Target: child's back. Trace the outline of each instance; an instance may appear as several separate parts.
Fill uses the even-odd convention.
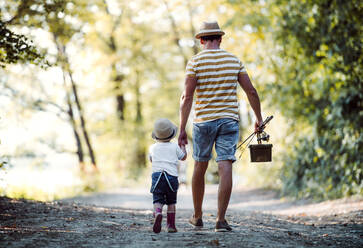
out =
[[[179,160],[185,160],[187,155],[186,154],[185,147],[180,148],[177,144],[170,142],[171,139],[175,137],[178,128],[167,119],[160,119],[155,122],[154,129],[152,136],[157,142],[149,147],[149,157],[152,164],[152,183],[150,191],[153,195],[154,212],[155,218],[153,229],[154,233],[159,233],[161,230],[162,214],[162,209],[165,204],[168,206],[167,211],[167,226],[168,232],[177,232],[175,225],[175,213],[177,197],[177,191],[179,186],[178,177],[178,170]]]

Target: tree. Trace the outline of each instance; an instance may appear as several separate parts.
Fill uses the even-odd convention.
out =
[[[362,193],[363,186],[361,165],[363,160],[362,136],[363,118],[361,113],[363,93],[361,80],[363,72],[362,67],[362,13],[363,6],[360,1],[321,0],[293,1],[281,0],[271,1],[227,1],[235,9],[235,14],[228,23],[235,28],[256,34],[262,53],[254,64],[264,69],[263,78],[257,80],[264,86],[259,89],[263,98],[269,99],[270,105],[278,108],[284,116],[291,127],[288,133],[289,138],[284,147],[285,153],[281,175],[284,193],[301,197],[312,196],[330,198]],[[254,55],[259,54],[258,50]]]
[[[284,192],[294,192],[298,196],[340,197],[353,194],[362,193],[363,175],[361,166],[363,162],[363,85],[361,81],[363,74],[362,32],[363,28],[363,5],[360,1],[320,0],[318,1],[275,1],[281,12],[276,21],[275,34],[276,43],[281,47],[280,56],[274,63],[279,80],[269,87],[272,92],[273,100],[280,108],[287,117],[298,121],[292,128],[296,128],[304,124],[308,127],[306,131],[295,135],[297,140],[286,159],[283,171]]]
[[[28,25],[28,26],[41,28],[49,32],[54,39],[54,43],[58,50],[58,54],[56,59],[63,71],[63,76],[65,96],[65,100],[68,110],[61,104],[56,103],[51,99],[29,99],[28,106],[33,109],[45,111],[49,105],[56,106],[60,112],[68,115],[68,121],[73,129],[77,146],[77,153],[81,169],[84,168],[83,142],[85,141],[93,168],[97,168],[96,163],[95,153],[91,143],[88,131],[86,127],[86,120],[84,116],[81,101],[78,93],[77,84],[73,78],[71,67],[69,60],[66,53],[66,45],[76,33],[80,34],[82,26],[78,26],[86,19],[89,14],[87,7],[93,2],[83,1],[69,1],[61,0],[47,1],[31,0],[18,3],[18,1],[9,1],[4,9],[8,10],[8,14],[12,17],[6,21],[7,25],[15,26]],[[73,22],[65,19],[67,16],[79,19]],[[27,56],[32,58],[37,56],[34,52]],[[22,38],[20,39],[24,44],[24,36],[14,36]],[[28,46],[26,51],[34,49]],[[6,85],[9,90],[12,86]],[[25,45],[21,45],[20,48],[23,49]],[[80,129],[82,135],[80,135],[78,129]],[[78,116],[79,121],[75,121]],[[66,85],[68,81],[70,86]],[[9,10],[14,10],[13,13]]]
[[[108,54],[113,58],[110,65],[111,68],[110,81],[112,84],[111,88],[115,96],[116,102],[116,111],[120,121],[125,121],[125,114],[126,102],[124,96],[124,92],[123,85],[124,76],[119,67],[117,59],[118,58],[117,53],[120,51],[117,36],[117,31],[121,25],[123,16],[126,9],[127,8],[123,6],[127,4],[122,2],[121,0],[118,6],[119,10],[117,14],[112,13],[111,8],[106,0],[101,3],[101,9],[105,11],[108,21],[108,23],[111,27],[109,34],[103,31],[96,31],[98,37],[103,44],[107,51],[104,51]]]
[[[1,19],[1,14],[0,16],[0,67],[4,67],[8,64],[12,64],[21,62],[23,63],[30,62],[36,64],[45,65],[44,57],[40,54],[36,48],[27,37],[23,35],[17,34],[8,29],[6,24]]]

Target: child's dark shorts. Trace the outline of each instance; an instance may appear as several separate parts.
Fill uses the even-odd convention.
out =
[[[177,200],[177,192],[179,185],[178,179],[176,176],[172,176],[168,174],[164,171],[165,172],[156,172],[152,173],[152,183],[150,191],[153,195],[153,204],[157,203],[169,205],[176,204]]]

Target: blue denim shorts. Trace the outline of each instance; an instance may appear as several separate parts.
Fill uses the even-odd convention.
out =
[[[179,185],[178,178],[176,177],[163,172],[155,172],[153,173],[152,174],[152,183],[150,191],[153,195],[153,204],[157,203],[169,205],[176,204],[177,200],[177,192]]]
[[[237,120],[229,118],[224,118],[215,120],[201,123],[193,123],[193,158],[197,161],[202,162],[210,160],[212,156],[211,153],[214,144],[215,148],[217,154],[216,161],[231,160],[232,162],[236,161],[235,154],[239,136],[239,125]]]

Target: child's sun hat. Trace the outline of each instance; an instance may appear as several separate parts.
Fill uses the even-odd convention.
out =
[[[154,125],[154,129],[152,133],[152,138],[156,140],[165,141],[172,140],[170,139],[174,138],[177,132],[177,126],[175,125],[169,120],[165,118],[161,118],[157,120],[156,121]]]

